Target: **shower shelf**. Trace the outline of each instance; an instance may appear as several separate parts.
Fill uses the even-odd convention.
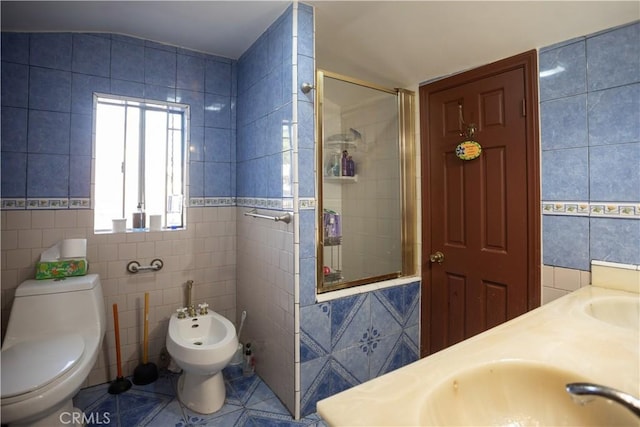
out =
[[[329,149],[337,150],[338,149],[341,151],[346,149],[354,151],[353,150],[357,149],[358,145],[358,140],[352,141],[354,140],[335,140],[333,141],[325,141],[325,147]]]
[[[344,184],[351,183],[356,183],[358,180],[358,175],[354,175],[356,176],[324,176],[324,181],[327,182],[340,183]]]

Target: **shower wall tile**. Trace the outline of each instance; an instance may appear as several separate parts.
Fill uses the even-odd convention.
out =
[[[205,93],[205,113],[204,111],[205,126],[209,127],[230,128],[230,121],[231,117],[230,113],[231,109],[231,97],[213,94]]]
[[[196,161],[191,161],[189,165],[189,192],[188,196],[191,198],[198,197],[204,197],[204,162]]]
[[[159,49],[146,47],[144,55],[145,65],[145,76],[144,83],[149,84],[170,87],[175,87],[176,83],[176,53]]]
[[[119,95],[140,98],[144,98],[144,84],[125,80],[121,80],[111,79],[111,94],[115,95]]]
[[[31,67],[29,78],[29,108],[34,109],[67,112],[71,110],[71,72],[53,70],[36,67]]]
[[[28,105],[29,91],[29,67],[25,65],[5,62],[3,57],[1,75],[2,82],[1,89],[1,106],[23,107],[26,108]]]
[[[628,85],[589,93],[588,98],[589,142],[591,146],[640,141],[640,103],[640,83]]]
[[[191,127],[204,126],[204,92],[200,91],[193,91],[185,89],[176,89],[176,102],[190,105],[190,123]]]
[[[592,259],[637,265],[640,264],[640,251],[638,248],[640,240],[640,221],[636,220],[624,219],[590,218],[590,254]]]
[[[148,99],[152,99],[169,102],[176,102],[176,91],[174,88],[161,85],[145,84],[144,87],[144,98]]]
[[[30,60],[30,65],[50,68],[60,70],[71,71],[72,55],[72,35],[69,33],[32,33],[30,36],[30,46],[29,50]]]
[[[205,128],[200,125],[193,125],[193,122],[190,128],[190,133],[189,160],[193,162],[194,161],[204,161],[205,154],[204,153],[204,136]]]
[[[541,120],[546,125],[541,128],[541,143],[543,151],[549,150],[582,147],[588,146],[587,123],[587,98],[585,94],[581,94],[574,96],[547,101],[541,104],[540,109]]]
[[[230,61],[223,61],[208,59],[210,60],[206,60],[205,77],[205,92],[225,96],[231,96],[231,86],[232,76],[231,69],[232,65]]]
[[[636,24],[627,26],[611,31],[596,35],[587,39],[587,74],[589,90],[596,90],[629,84],[637,81],[640,74],[640,42],[640,24]]]
[[[314,19],[313,10],[310,5],[300,4],[298,12],[298,30],[299,34],[298,41],[298,54],[313,58],[314,56]]]
[[[231,168],[229,162],[204,162],[204,197],[227,196],[233,196],[230,192],[231,186]]]
[[[76,114],[71,114],[70,145],[70,154],[73,155],[92,156],[92,118],[91,116]]]
[[[201,57],[183,54],[179,54],[177,57],[177,76],[176,87],[180,89],[186,89],[195,92],[204,92],[205,88],[205,59]]]
[[[85,74],[73,73],[72,78],[72,98],[71,111],[74,113],[93,116],[93,98],[94,92],[110,94],[110,79],[102,77],[87,75]]]
[[[1,38],[1,44],[2,60],[8,62],[24,64],[29,64],[29,34],[25,33],[2,33]]]
[[[73,37],[72,69],[74,72],[105,77],[110,77],[110,68],[111,40],[103,37],[81,34],[74,34]]]
[[[27,170],[27,153],[3,152],[1,157],[2,177],[0,191],[3,197],[22,197],[26,194]]]
[[[126,42],[113,39],[111,45],[111,62],[110,66],[111,78],[115,79],[139,82],[144,84],[144,69],[145,65],[144,56],[145,49],[143,44],[139,44],[131,43],[128,38]]]
[[[543,218],[543,264],[582,270],[589,270],[590,262],[589,218],[579,217],[566,217],[545,215]]]
[[[591,147],[589,151],[590,201],[607,201],[636,202],[640,201],[640,142]]]
[[[2,152],[21,152],[27,144],[27,118],[28,110],[23,108],[3,107],[1,111],[1,146]]]
[[[586,50],[584,38],[578,42],[556,48],[550,47],[541,51],[539,57],[540,83],[540,101],[544,101],[584,93],[586,90]]]
[[[205,127],[204,130],[204,160],[207,162],[225,162],[229,163],[231,160],[231,130],[229,129]]]
[[[69,173],[69,197],[88,198],[91,196],[90,184],[91,182],[91,163],[92,161],[91,156],[87,156],[71,155],[69,159],[70,164]]]
[[[315,171],[315,153],[314,149],[304,148],[300,148],[298,152],[298,166],[299,170],[305,172],[299,175],[299,191],[300,197],[313,197],[315,193],[315,182],[314,175],[306,172]]]
[[[577,201],[589,199],[589,179],[588,150],[586,147],[561,150],[544,151],[542,154],[542,196],[543,200],[560,200]]]
[[[614,204],[623,202],[640,203],[640,86],[640,47],[638,43],[640,23],[636,23],[612,29],[566,43],[542,49],[540,55],[541,130],[542,142],[542,200],[550,202],[567,202],[576,201]],[[636,219],[612,218],[597,218],[598,211],[588,212],[581,217],[555,217],[553,210],[546,210],[543,222],[543,255],[545,265],[585,270],[589,270],[589,259],[600,259],[626,263],[640,256],[640,248],[637,244]],[[568,68],[575,81],[565,81],[566,86],[558,86]],[[561,68],[566,70],[546,77],[544,71]],[[616,225],[626,232],[624,236],[617,232]],[[617,241],[621,242],[619,251],[614,246]],[[584,61],[581,52],[584,48]]]
[[[69,154],[70,142],[70,123],[71,115],[68,113],[64,113],[48,111],[30,110],[29,117],[28,144],[27,152],[32,153]]]
[[[49,154],[29,154],[27,166],[27,198],[40,197],[59,197],[61,198],[69,196],[69,189],[70,157],[67,155]]]

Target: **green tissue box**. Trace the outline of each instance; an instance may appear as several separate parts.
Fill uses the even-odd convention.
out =
[[[88,267],[86,259],[75,259],[73,260],[69,260],[45,262],[38,262],[36,268],[36,279],[47,279],[65,277],[86,275]]]

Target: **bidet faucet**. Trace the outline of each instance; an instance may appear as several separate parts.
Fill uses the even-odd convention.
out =
[[[581,396],[587,395],[592,396],[598,396],[606,398],[618,403],[632,412],[638,417],[640,417],[640,400],[629,394],[613,388],[591,383],[571,383],[566,385],[566,390],[571,394]]]
[[[189,317],[193,317],[196,315],[195,308],[192,302],[193,280],[188,280],[187,283],[187,307],[188,315]]]

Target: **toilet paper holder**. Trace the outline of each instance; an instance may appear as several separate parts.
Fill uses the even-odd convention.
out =
[[[142,271],[160,271],[163,267],[163,261],[160,259],[155,259],[151,261],[150,265],[146,266],[141,266],[138,261],[132,261],[128,263],[126,268],[129,273],[135,274]]]

